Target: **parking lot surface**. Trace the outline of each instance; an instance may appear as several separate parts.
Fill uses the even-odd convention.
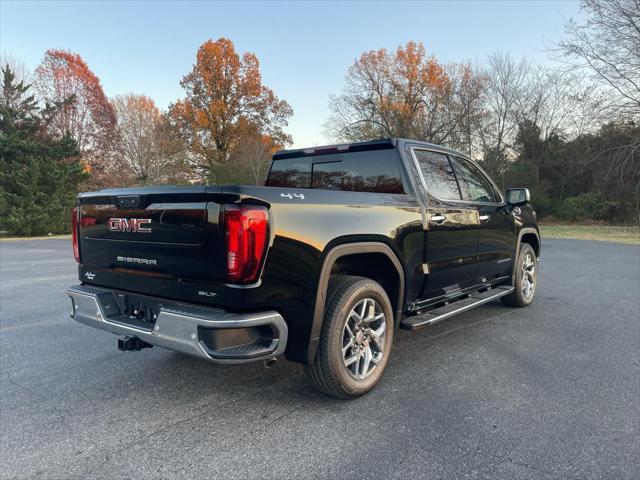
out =
[[[301,366],[281,360],[274,369],[265,369],[262,363],[228,366],[215,365],[158,348],[135,352],[118,352],[115,336],[77,324],[69,318],[70,303],[64,289],[78,281],[69,239],[0,242],[0,478],[106,478],[227,478],[368,478],[637,479],[640,471],[639,407],[640,351],[640,246],[573,240],[544,240],[537,298],[528,309],[510,309],[497,301],[417,333],[398,333],[389,367],[377,389],[361,399],[345,403],[322,395],[307,385]]]

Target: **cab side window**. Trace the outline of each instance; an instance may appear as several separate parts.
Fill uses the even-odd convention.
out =
[[[431,195],[443,200],[461,200],[461,195],[452,166],[449,161],[447,155],[440,153],[431,151],[415,149],[414,152],[426,184],[427,192]]]
[[[463,200],[475,202],[481,202],[496,203],[500,202],[500,197],[487,177],[472,163],[460,157],[451,157],[451,161],[454,167],[461,190]]]

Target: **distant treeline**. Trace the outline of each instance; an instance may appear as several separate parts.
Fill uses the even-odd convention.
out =
[[[498,53],[479,63],[442,64],[419,43],[411,41],[391,52],[383,49],[364,52],[347,71],[343,91],[332,97],[325,128],[328,141],[355,141],[383,137],[406,137],[454,147],[477,159],[502,187],[529,186],[539,213],[576,221],[591,220],[620,223],[640,223],[640,29],[640,13],[635,0],[583,0],[586,23],[567,22],[564,40],[549,49],[553,68],[545,68]],[[148,96],[130,94],[107,98],[97,77],[79,55],[63,50],[49,50],[33,73],[14,58],[3,57],[0,104],[0,229],[15,234],[39,234],[69,230],[69,211],[79,190],[167,183],[262,183],[273,152],[293,143],[285,129],[293,113],[288,103],[262,84],[258,59],[253,53],[239,54],[230,40],[205,41],[198,50],[192,70],[182,77],[184,97],[162,112]]]
[[[544,68],[497,52],[481,64],[466,63],[443,65],[419,43],[410,42],[394,51],[374,50],[363,53],[348,70],[344,90],[331,100],[331,116],[326,125],[328,134],[338,140],[353,141],[381,137],[408,137],[450,146],[466,153],[478,161],[503,186],[525,186],[531,189],[534,203],[542,215],[552,214],[567,220],[599,220],[611,222],[640,223],[640,10],[636,0],[583,0],[583,9],[588,18],[585,24],[567,23],[564,39],[549,50],[554,66]]]

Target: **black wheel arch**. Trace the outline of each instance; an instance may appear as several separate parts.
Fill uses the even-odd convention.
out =
[[[515,247],[512,277],[512,284],[515,284],[515,279],[517,268],[517,260],[520,250],[520,245],[523,243],[527,243],[531,245],[534,250],[536,257],[540,258],[541,248],[541,243],[538,229],[533,227],[524,227],[519,230]]]
[[[395,322],[396,326],[401,318],[405,302],[405,269],[398,256],[390,246],[383,241],[352,241],[328,247],[323,255],[323,259],[318,278],[315,303],[313,314],[311,330],[307,352],[307,363],[312,364],[315,359],[323,323],[328,286],[332,275],[342,273],[367,277],[379,282],[387,293],[394,309]],[[355,268],[349,261],[355,259],[364,260],[364,256],[375,256],[388,262],[378,275],[367,274],[367,267]],[[388,276],[389,272],[395,272],[395,279],[391,280]],[[341,272],[341,268],[347,268],[345,272]]]

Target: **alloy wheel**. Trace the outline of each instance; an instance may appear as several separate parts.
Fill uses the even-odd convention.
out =
[[[533,295],[535,291],[536,283],[536,263],[534,258],[531,253],[527,253],[524,257],[522,261],[522,268],[521,285],[522,293],[525,298],[530,299]]]
[[[384,313],[379,303],[371,298],[364,298],[357,303],[350,312],[344,325],[342,339],[342,353],[344,365],[350,375],[359,380],[363,380],[369,376],[383,359],[386,325]]]

